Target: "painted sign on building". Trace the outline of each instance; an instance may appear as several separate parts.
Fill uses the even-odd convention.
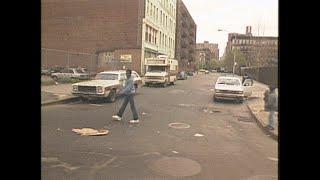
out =
[[[120,55],[120,58],[121,62],[132,62],[132,55],[130,54],[126,54],[124,55]]]

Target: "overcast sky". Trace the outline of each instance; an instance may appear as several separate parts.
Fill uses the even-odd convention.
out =
[[[197,43],[207,40],[211,43],[218,43],[220,51],[220,58],[223,54],[227,40],[228,32],[218,32],[217,29],[223,29],[232,32],[241,33],[245,33],[246,27],[248,25],[252,26],[252,35],[258,35],[258,28],[259,30],[259,35],[266,36],[278,36],[278,0],[183,0],[183,1],[197,25]]]

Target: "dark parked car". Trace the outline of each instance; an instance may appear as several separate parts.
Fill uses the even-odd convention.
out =
[[[189,72],[186,72],[188,76],[193,76],[194,75],[192,71],[187,71]]]
[[[187,75],[186,72],[182,71],[177,74],[177,79],[180,80],[186,80],[187,79]]]

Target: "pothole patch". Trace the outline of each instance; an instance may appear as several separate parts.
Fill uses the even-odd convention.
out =
[[[190,128],[190,125],[189,124],[181,123],[170,123],[168,126],[172,128],[179,129],[185,129]]]
[[[183,177],[192,176],[197,174],[201,172],[201,167],[199,163],[190,159],[178,157],[163,157],[156,160],[152,161],[151,161],[148,167],[152,170],[156,172],[164,175],[168,175],[176,177]]]
[[[238,121],[243,122],[254,122],[253,118],[241,116],[233,116],[236,117]]]
[[[276,180],[279,178],[277,176],[267,175],[255,175],[257,176],[252,176],[246,179],[249,180]]]

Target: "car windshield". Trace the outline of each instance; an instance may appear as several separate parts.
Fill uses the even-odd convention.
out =
[[[114,74],[100,73],[102,74],[97,74],[95,78],[97,80],[117,80],[118,78],[118,74]]]
[[[78,73],[82,73],[84,72],[80,69],[79,69],[74,70]]]
[[[161,72],[165,71],[165,67],[163,66],[149,66],[148,69],[149,72]]]
[[[240,81],[236,79],[232,79],[222,78],[218,80],[217,84],[221,84],[230,85],[239,86],[240,85]]]

